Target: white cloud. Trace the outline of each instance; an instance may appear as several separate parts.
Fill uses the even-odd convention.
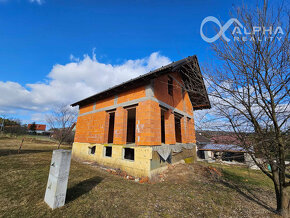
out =
[[[55,105],[62,104],[69,104],[94,94],[110,87],[148,72],[171,62],[169,58],[161,55],[157,52],[153,52],[149,57],[133,60],[126,60],[123,64],[117,65],[105,64],[100,62],[96,59],[95,55],[91,56],[86,55],[81,59],[76,58],[71,54],[71,62],[64,65],[54,65],[51,71],[48,75],[48,82],[33,83],[22,86],[18,83],[10,81],[6,82],[0,82],[0,91],[1,95],[0,102],[0,110],[22,109],[40,112],[46,111],[50,109]]]
[[[46,1],[42,0],[28,0],[32,3],[36,3],[40,5],[41,5]]]
[[[38,122],[43,122],[41,121],[45,120],[45,114],[41,113],[33,113],[31,116],[31,120],[32,120],[37,123]]]

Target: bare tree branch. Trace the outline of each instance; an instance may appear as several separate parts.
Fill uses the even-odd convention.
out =
[[[240,142],[239,146],[243,147],[250,155],[255,163],[261,170],[266,175],[273,181],[275,189],[277,202],[277,211],[283,214],[290,215],[290,210],[284,205],[289,205],[289,200],[285,188],[289,186],[289,177],[286,176],[286,171],[285,156],[290,153],[289,148],[289,128],[290,106],[290,95],[289,91],[290,81],[290,48],[289,44],[290,26],[290,22],[289,9],[282,5],[277,8],[270,8],[267,1],[264,1],[263,5],[258,5],[254,11],[244,7],[238,8],[233,14],[244,26],[250,32],[248,36],[251,40],[232,40],[229,42],[225,41],[222,37],[212,45],[212,49],[215,53],[222,63],[219,67],[204,67],[203,69],[206,73],[205,79],[213,108],[213,112],[215,116],[227,121],[232,130],[237,136]],[[197,95],[201,90],[202,79],[198,73],[198,67],[190,62],[188,67],[184,69],[186,77],[185,84],[187,91],[193,95]],[[257,26],[263,28],[271,29],[271,34],[264,31],[253,31]],[[283,35],[278,31],[274,31],[277,26],[283,28]],[[236,37],[232,31],[232,38]]]
[[[72,130],[76,121],[77,114],[70,106],[64,105],[59,105],[61,106],[57,106],[54,110],[52,110],[50,114],[46,115],[46,120],[50,127],[53,132],[53,136],[58,142],[58,149],[60,148],[61,144],[63,144],[70,136],[72,132]]]

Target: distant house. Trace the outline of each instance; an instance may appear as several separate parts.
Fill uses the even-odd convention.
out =
[[[202,159],[213,160],[219,159],[220,160],[227,161],[231,161],[244,162],[245,158],[246,150],[236,145],[224,144],[208,144],[198,148],[198,157]]]
[[[240,142],[236,136],[232,133],[226,132],[208,132],[204,133],[198,132],[196,135],[197,146],[198,148],[197,154],[198,158],[208,160],[215,160],[230,161],[245,162],[245,160],[246,150],[239,146]],[[209,138],[205,136],[205,135],[209,136]]]
[[[46,125],[42,124],[35,124],[35,131],[37,134],[41,134],[45,132],[46,130]],[[27,127],[29,132],[34,132],[31,130],[31,126],[34,124],[28,124],[28,126]]]
[[[212,142],[211,139],[205,136],[201,133],[200,132],[196,132],[196,143],[198,148],[204,145],[208,144]]]
[[[211,142],[215,144],[233,144],[237,145],[241,143],[237,136],[233,133],[226,133],[228,134],[220,135],[215,135],[212,137],[211,138]]]

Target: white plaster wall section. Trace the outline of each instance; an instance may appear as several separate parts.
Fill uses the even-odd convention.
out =
[[[121,130],[115,129],[114,132],[114,136],[119,136],[121,134]]]
[[[137,120],[136,128],[136,132],[139,133],[140,133],[140,127],[139,129],[140,122],[141,121]],[[140,136],[137,136],[137,142],[140,142]]]
[[[114,98],[114,105],[117,105],[118,97],[118,95],[115,95]]]
[[[139,119],[137,122],[136,129],[137,133],[140,133],[140,128],[139,127],[140,123]]]
[[[145,89],[145,93],[146,97],[154,97],[154,80],[150,80],[150,83],[147,85]]]
[[[138,120],[137,123],[136,127],[136,131],[137,133],[141,133],[144,127],[144,124],[140,124],[140,120]],[[137,139],[138,142],[140,142],[140,136],[138,136]]]

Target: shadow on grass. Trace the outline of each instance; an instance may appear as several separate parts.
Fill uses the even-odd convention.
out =
[[[91,190],[103,180],[103,178],[101,177],[96,176],[89,179],[85,180],[70,188],[67,191],[66,199],[66,203],[68,203],[87,193]]]
[[[247,186],[248,185],[243,184],[243,182],[245,178],[241,176],[236,175],[229,172],[223,172],[225,180],[220,180],[221,183],[227,187],[232,189],[236,191],[244,197],[253,202],[263,207],[269,211],[275,213],[276,213],[275,209],[268,205],[267,204],[267,203],[261,200],[252,190],[252,189]]]
[[[0,149],[0,157],[3,156],[15,155],[18,154],[18,150],[1,149]],[[52,150],[21,150],[19,154],[30,154],[39,153],[48,152],[52,152]]]

